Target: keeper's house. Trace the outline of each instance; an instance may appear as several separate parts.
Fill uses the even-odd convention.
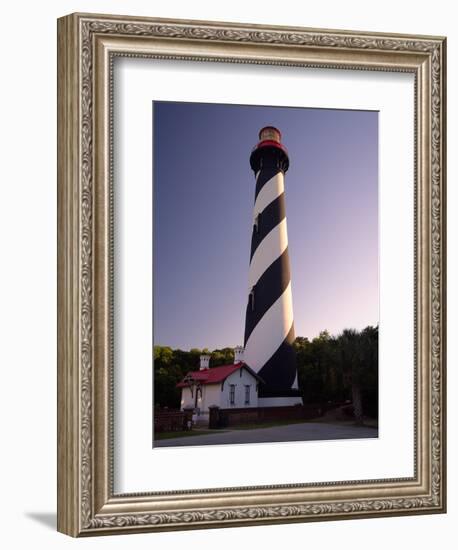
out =
[[[193,408],[196,415],[202,419],[208,418],[209,406],[217,406],[221,408],[237,408],[258,407],[258,394],[259,384],[264,381],[247,365],[241,359],[244,349],[238,346],[235,350],[235,359],[233,364],[209,368],[210,355],[200,355],[200,370],[189,372],[177,386],[182,389],[181,410]]]

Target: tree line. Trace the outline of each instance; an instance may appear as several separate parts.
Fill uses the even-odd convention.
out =
[[[296,351],[299,388],[302,394],[304,404],[320,404],[337,403],[352,401],[356,421],[362,422],[363,416],[378,418],[378,327],[369,326],[362,330],[346,329],[337,335],[330,335],[328,331],[321,332],[319,336],[310,340],[304,337],[297,337],[293,345]],[[155,406],[174,408],[180,408],[181,390],[175,386],[189,371],[198,370],[202,353],[211,353],[210,367],[233,363],[233,347],[213,350],[195,348],[188,351],[162,346],[154,346],[154,384]]]

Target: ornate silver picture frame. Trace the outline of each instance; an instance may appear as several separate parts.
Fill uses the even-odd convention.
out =
[[[74,14],[58,19],[58,530],[74,537],[139,532],[221,527],[446,512],[445,430],[445,76],[446,41],[443,37],[411,36],[228,23],[85,14]],[[171,60],[272,65],[311,68],[412,73],[415,80],[414,109],[414,237],[415,277],[414,318],[414,473],[413,477],[309,483],[298,478],[295,484],[207,488],[133,493],[119,494],[114,492],[113,379],[114,372],[113,293],[113,233],[117,224],[113,209],[113,62],[118,56]]]

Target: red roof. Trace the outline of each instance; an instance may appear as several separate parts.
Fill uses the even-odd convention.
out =
[[[202,370],[188,372],[185,378],[181,382],[177,384],[177,387],[186,387],[190,384],[185,380],[190,378],[201,383],[202,385],[217,383],[224,381],[229,375],[243,367],[247,369],[252,374],[257,378],[260,378],[257,374],[252,371],[246,364],[241,362],[241,363],[220,366]]]
[[[254,148],[254,150],[269,146],[278,148],[282,150],[287,154],[288,152],[285,146],[281,143],[277,141],[271,140],[263,140],[258,143]]]

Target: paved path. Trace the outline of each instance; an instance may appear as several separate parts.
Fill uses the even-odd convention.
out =
[[[183,437],[166,439],[155,442],[154,447],[187,446],[198,446],[203,445],[275,442],[346,439],[373,438],[378,438],[378,428],[360,427],[350,424],[333,424],[308,422],[272,427],[241,430],[235,430]]]

